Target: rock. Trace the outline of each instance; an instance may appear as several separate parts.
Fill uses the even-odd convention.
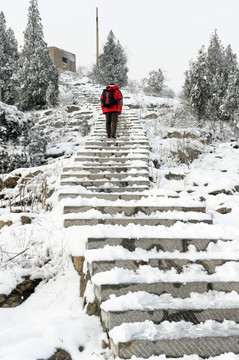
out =
[[[0,179],[0,193],[5,187],[5,186],[4,182]]]
[[[40,283],[42,279],[33,279],[35,280],[26,279],[26,280],[19,284],[17,286],[11,293],[11,294],[7,296],[6,295],[4,301],[2,297],[2,301],[2,303],[0,300],[0,307],[7,308],[13,308],[22,304],[34,291],[36,286]],[[1,295],[0,294],[0,299],[1,297],[5,295]]]
[[[0,295],[0,305],[6,301],[6,295],[2,295],[4,294]]]
[[[109,343],[108,343],[104,340],[102,340],[102,349],[105,349],[109,347]]]
[[[10,226],[14,223],[10,220],[9,220],[6,222],[5,222],[1,220],[0,221],[0,229],[2,229],[5,225]]]
[[[75,105],[70,105],[66,107],[66,111],[69,113],[76,111],[79,111],[80,109],[80,107]]]
[[[224,189],[220,189],[222,190],[216,190],[209,193],[207,194],[212,195],[214,195],[215,196],[219,194],[223,194],[221,193],[228,195],[232,195],[232,191],[228,190],[227,191]]]
[[[32,222],[32,218],[31,217],[25,216],[23,216],[25,215],[21,216],[21,224],[23,225],[27,224],[31,224]]]
[[[68,354],[65,350],[61,349],[57,349],[57,351],[47,360],[72,360],[72,359],[69,353]],[[40,360],[45,360],[43,359],[37,359]]]
[[[143,119],[157,119],[158,117],[158,115],[154,113],[150,113],[152,114],[149,114],[143,117]]]
[[[64,124],[63,123],[62,121],[58,121],[54,122],[53,126],[56,128],[62,128]]]
[[[223,207],[216,210],[216,211],[222,214],[227,214],[231,212],[233,210],[230,208]]]
[[[11,177],[7,178],[4,182],[6,188],[15,188],[17,184],[18,180],[18,177]]]
[[[53,114],[53,111],[49,110],[45,112],[44,115],[49,116]]]
[[[86,309],[86,311],[87,315],[91,316],[96,315],[96,316],[100,316],[100,311],[99,306],[95,303],[88,303]]]
[[[185,176],[184,174],[174,174],[170,172],[169,173],[165,175],[165,178],[168,180],[182,180],[186,177]]]

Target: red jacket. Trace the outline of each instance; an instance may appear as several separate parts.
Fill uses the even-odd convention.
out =
[[[103,96],[102,94],[100,101],[101,99],[101,106],[103,114],[107,113],[108,112],[118,112],[120,115],[122,110],[123,104],[123,98],[118,86],[116,85],[110,85],[105,88],[108,90],[115,90],[113,94],[114,94],[114,97],[117,102],[117,104],[111,107],[103,107],[102,100],[103,100]]]

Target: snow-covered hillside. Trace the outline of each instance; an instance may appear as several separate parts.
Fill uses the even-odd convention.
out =
[[[98,317],[87,315],[83,307],[83,300],[80,296],[79,276],[74,268],[71,256],[85,255],[85,244],[87,237],[95,235],[96,230],[94,226],[85,226],[84,233],[79,234],[76,227],[69,229],[63,228],[63,206],[67,204],[67,200],[58,201],[58,194],[60,187],[60,176],[64,167],[71,167],[75,152],[84,148],[84,140],[90,136],[93,122],[99,115],[95,105],[99,103],[101,88],[93,84],[86,78],[82,79],[71,73],[63,73],[60,80],[60,103],[58,107],[46,110],[36,110],[28,116],[35,116],[38,129],[48,140],[44,165],[26,168],[17,168],[13,171],[0,177],[0,352],[0,360],[22,360],[49,359],[58,348],[67,351],[73,360],[82,359],[112,359],[112,352],[103,345],[109,341],[102,328]],[[133,94],[123,89],[124,106],[134,110],[147,132],[150,145],[150,160],[151,194],[170,194],[172,198],[180,193],[181,199],[189,204],[193,200],[205,205],[208,213],[214,220],[213,234],[209,225],[188,226],[186,234],[184,224],[177,223],[169,228],[162,227],[162,233],[166,236],[178,236],[189,237],[195,234],[211,238],[231,238],[230,246],[222,241],[211,245],[203,256],[213,257],[214,252],[224,258],[239,259],[239,148],[238,139],[230,129],[221,125],[207,123],[199,126],[193,117],[178,100],[166,99],[145,96],[140,92]],[[145,226],[129,225],[124,228],[117,226],[118,236],[153,236],[152,228]],[[236,280],[239,276],[239,268],[232,264],[225,268]],[[110,226],[97,227],[97,236],[105,236],[112,230]],[[229,354],[213,358],[218,360],[239,359],[239,355]],[[122,249],[117,248],[108,255],[112,259],[117,259]],[[187,255],[192,259],[197,251],[192,244]],[[184,360],[199,360],[198,355],[184,356]],[[25,282],[26,288],[14,292],[18,285]],[[88,302],[93,297],[90,286],[87,290]],[[132,258],[144,257],[144,253],[139,254],[131,252]],[[36,281],[31,290],[27,291],[30,280]],[[229,297],[228,301],[233,304],[237,301],[237,297]],[[130,276],[125,271],[114,276]],[[194,275],[200,277],[204,276],[196,269]],[[166,356],[157,356],[157,360],[165,360]],[[96,252],[95,257],[100,259],[101,251]],[[128,257],[127,250],[122,256]],[[184,278],[193,274],[185,273]]]

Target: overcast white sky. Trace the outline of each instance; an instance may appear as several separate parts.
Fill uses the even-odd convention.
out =
[[[96,5],[99,9],[100,49],[102,49],[111,28],[128,55],[129,78],[138,80],[147,76],[150,70],[161,68],[168,79],[167,85],[178,92],[184,81],[184,72],[188,69],[189,61],[196,58],[198,50],[204,45],[208,46],[210,36],[214,30],[218,29],[218,34],[224,46],[231,44],[233,51],[239,56],[239,0],[110,0],[38,0],[40,13],[42,20],[45,40],[49,46],[55,46],[77,54],[77,66],[82,65],[88,66],[95,62],[96,47],[95,42],[95,19]],[[23,42],[23,32],[26,26],[29,0],[1,0],[0,10],[4,12],[6,18],[7,26],[13,29],[20,46]]]

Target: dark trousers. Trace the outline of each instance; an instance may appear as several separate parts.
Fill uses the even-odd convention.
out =
[[[117,135],[116,134],[117,125],[118,117],[118,112],[109,112],[105,114],[106,116],[106,130],[108,137]]]

